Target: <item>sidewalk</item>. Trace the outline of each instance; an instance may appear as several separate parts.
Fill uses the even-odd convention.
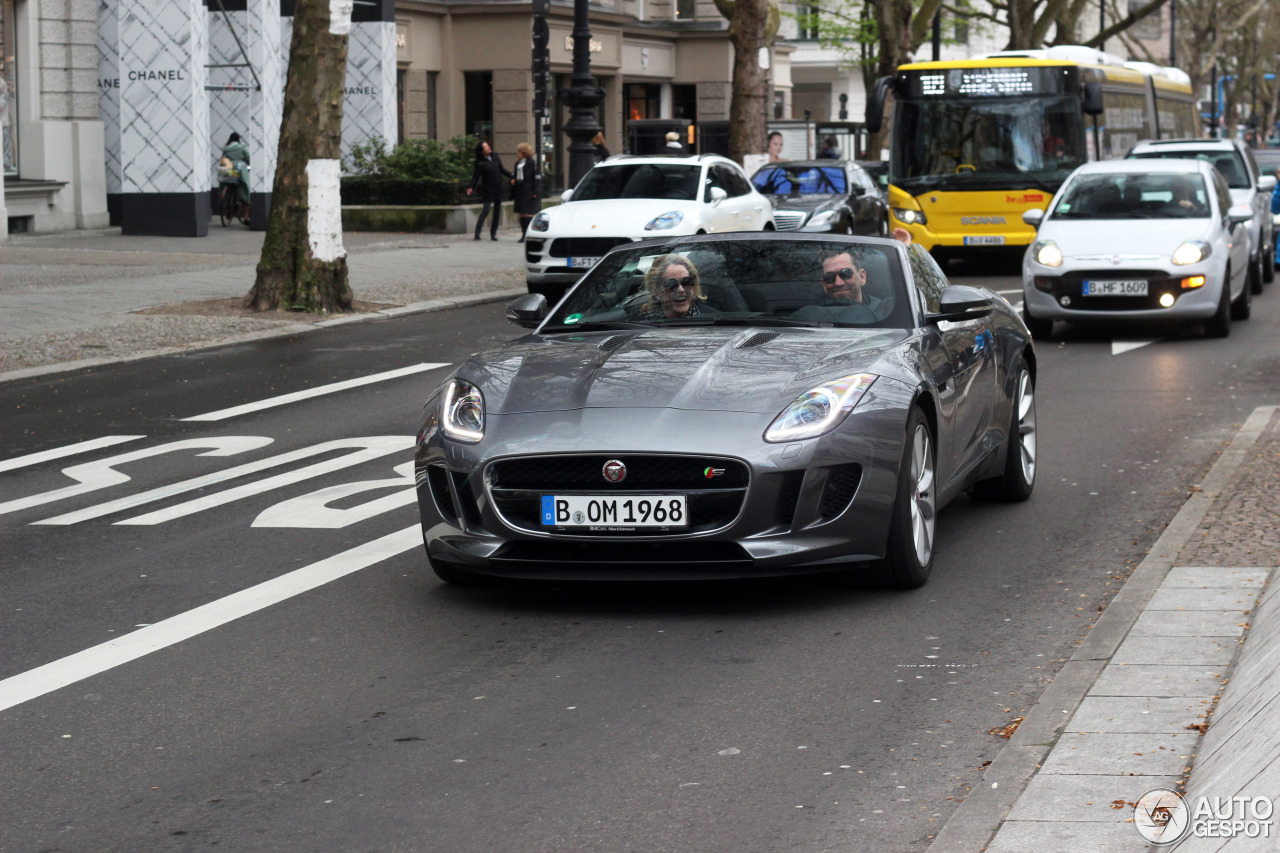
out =
[[[444,307],[468,301],[500,300],[524,293],[523,250],[515,227],[500,231],[500,241],[475,241],[468,235],[346,233],[344,237],[357,314],[331,318],[303,314],[263,315],[239,309],[239,300],[252,288],[263,235],[237,226],[224,228],[214,222],[207,238],[124,237],[115,229],[40,235],[15,235],[0,248],[0,381],[176,351],[290,333],[387,314]]]

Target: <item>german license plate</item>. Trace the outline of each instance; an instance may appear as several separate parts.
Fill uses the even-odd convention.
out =
[[[1148,296],[1148,282],[1144,280],[1085,280],[1082,286],[1082,295],[1087,296]]]
[[[598,257],[569,257],[568,262],[569,268],[582,269],[588,269],[594,266],[601,259]]]
[[[1005,238],[1003,235],[980,235],[976,236],[964,236],[964,245],[972,245],[976,246],[987,245],[1005,245]]]
[[[621,532],[643,528],[685,528],[689,525],[685,495],[650,495],[568,496],[542,495],[540,518],[542,526],[580,528],[603,531],[614,530]]]

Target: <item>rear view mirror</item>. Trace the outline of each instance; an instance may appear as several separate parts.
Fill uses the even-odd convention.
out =
[[[1082,94],[1082,110],[1084,114],[1096,116],[1102,114],[1104,110],[1102,88],[1099,82],[1085,82]]]
[[[507,305],[505,315],[507,320],[515,325],[527,328],[536,328],[546,317],[549,311],[546,297],[539,293],[530,293],[518,297]]]
[[[1037,228],[1042,221],[1045,215],[1045,211],[1037,208],[1033,208],[1023,212],[1022,219],[1024,223],[1033,227]]]

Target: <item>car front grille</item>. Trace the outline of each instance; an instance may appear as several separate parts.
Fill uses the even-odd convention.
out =
[[[556,535],[593,536],[618,534],[577,529],[562,530],[540,524],[541,497],[545,495],[686,495],[689,519],[688,527],[675,531],[676,535],[708,532],[728,526],[738,515],[746,498],[750,472],[742,461],[720,457],[649,454],[535,456],[498,460],[487,468],[487,481],[494,508],[508,523],[522,530]],[[624,463],[628,472],[621,483],[611,483],[602,476],[605,463],[613,458]],[[674,535],[672,530],[640,528],[624,534],[629,537]]]
[[[621,237],[575,237],[573,238],[559,238],[552,241],[548,251],[548,256],[555,258],[588,257],[598,257],[602,256],[615,247],[632,242],[629,238]]]
[[[1071,310],[1096,311],[1160,310],[1159,298],[1168,292],[1176,296],[1193,291],[1181,289],[1180,279],[1170,278],[1166,272],[1154,270],[1106,269],[1105,270],[1075,271],[1059,276],[1035,276],[1034,283],[1037,289],[1051,295],[1063,307]],[[1147,296],[1083,296],[1083,282],[1087,280],[1097,281],[1116,280],[1145,280],[1149,283]],[[1062,300],[1065,295],[1070,302],[1063,305]]]
[[[807,217],[807,213],[802,211],[790,211],[774,210],[774,217],[775,226],[778,231],[788,231],[797,230],[802,227]]]

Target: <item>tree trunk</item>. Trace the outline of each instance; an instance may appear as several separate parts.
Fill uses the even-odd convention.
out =
[[[273,198],[255,283],[243,304],[256,310],[296,310],[323,313],[349,311],[352,299],[342,238],[339,183],[343,100],[351,4],[331,4],[326,0],[298,0],[295,10]]]
[[[760,67],[759,50],[767,47],[777,29],[776,12],[770,9],[769,0],[716,0],[717,9],[730,21],[728,34],[734,50],[730,112],[729,157],[739,163],[743,162],[745,155],[761,153],[767,149],[766,126],[768,103],[768,77],[766,69]]]

